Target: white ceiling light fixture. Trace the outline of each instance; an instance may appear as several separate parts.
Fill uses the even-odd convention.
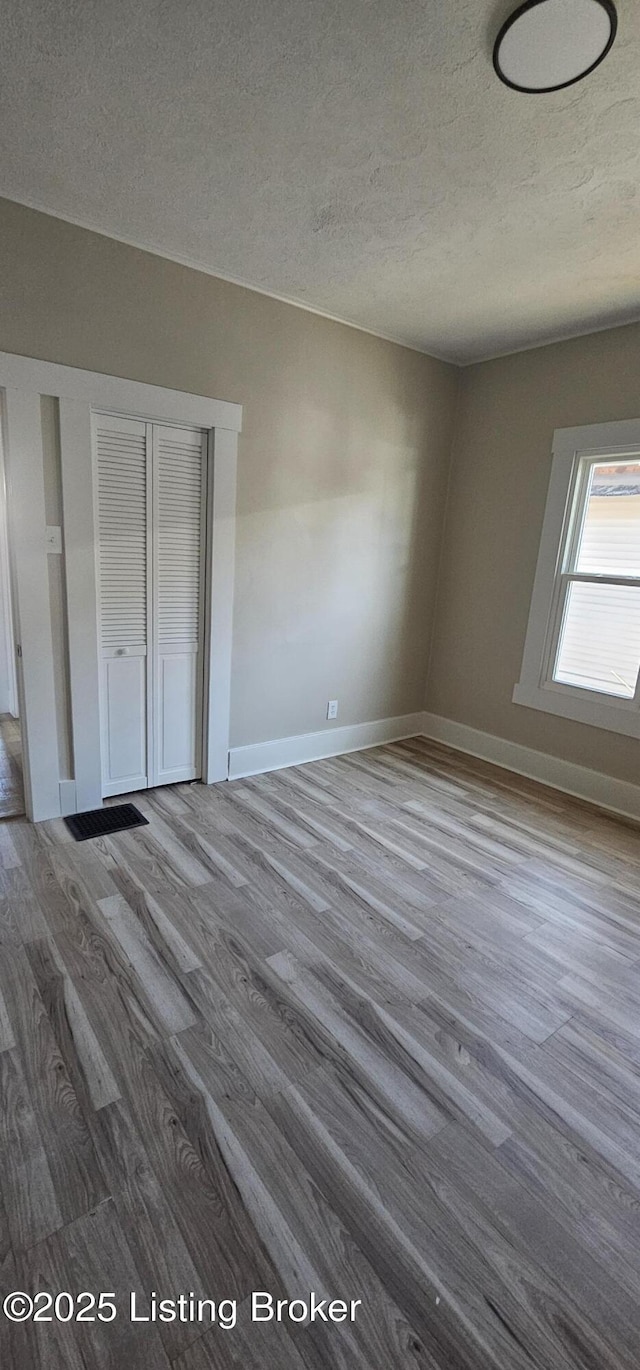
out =
[[[614,41],[617,28],[617,14],[612,0],[525,0],[502,25],[494,46],[493,65],[499,78],[513,89],[527,93],[548,93],[572,85],[594,70],[608,53]]]

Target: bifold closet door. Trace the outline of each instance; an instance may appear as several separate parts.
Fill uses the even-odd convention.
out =
[[[97,464],[101,675],[100,689],[104,796],[115,795],[140,788],[196,778],[200,775],[203,656],[203,563],[206,472],[206,436],[200,432],[110,416],[95,416],[95,439]]]
[[[202,651],[203,619],[204,479],[206,452],[203,433],[153,425],[152,673],[151,784],[156,785],[198,778],[201,773]]]
[[[113,795],[146,787],[149,782],[147,727],[149,682],[148,671],[149,617],[148,607],[150,574],[148,528],[151,500],[151,465],[147,458],[150,426],[141,421],[99,415],[95,419],[95,439],[97,467],[99,556],[98,561],[100,646],[101,663],[100,695],[103,795]]]

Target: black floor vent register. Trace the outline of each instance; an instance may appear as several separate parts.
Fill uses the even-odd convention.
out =
[[[76,841],[83,841],[91,838],[108,835],[130,828],[148,824],[148,819],[143,816],[133,804],[121,804],[85,812],[65,817],[65,821]]]

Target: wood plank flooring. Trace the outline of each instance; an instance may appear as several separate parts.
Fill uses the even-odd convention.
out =
[[[22,752],[20,726],[19,720],[8,714],[0,714],[0,818],[20,815],[24,813],[24,798],[22,764]]]
[[[75,845],[61,820],[32,828],[23,819],[0,825],[0,1255],[2,1290],[114,1293],[116,1321],[0,1323],[1,1370],[169,1370],[582,1370],[636,1370],[640,1362],[640,842],[639,832],[543,788],[420,739],[215,787],[184,785],[135,796],[151,826]],[[322,1299],[361,1300],[353,1322],[251,1323],[251,1291],[307,1300],[312,1289]],[[185,1320],[131,1323],[129,1291],[147,1312],[151,1295],[237,1301],[235,1327]]]

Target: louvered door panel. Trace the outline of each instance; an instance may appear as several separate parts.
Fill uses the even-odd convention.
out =
[[[204,474],[204,449],[202,433],[154,425],[153,435],[154,539],[154,735],[153,784],[195,779],[200,775],[200,733],[202,657],[202,569]]]
[[[147,594],[148,501],[147,426],[144,422],[99,415],[94,420],[98,499],[98,568],[101,674],[101,705],[103,794],[119,794],[145,787],[148,782],[147,757]]]

